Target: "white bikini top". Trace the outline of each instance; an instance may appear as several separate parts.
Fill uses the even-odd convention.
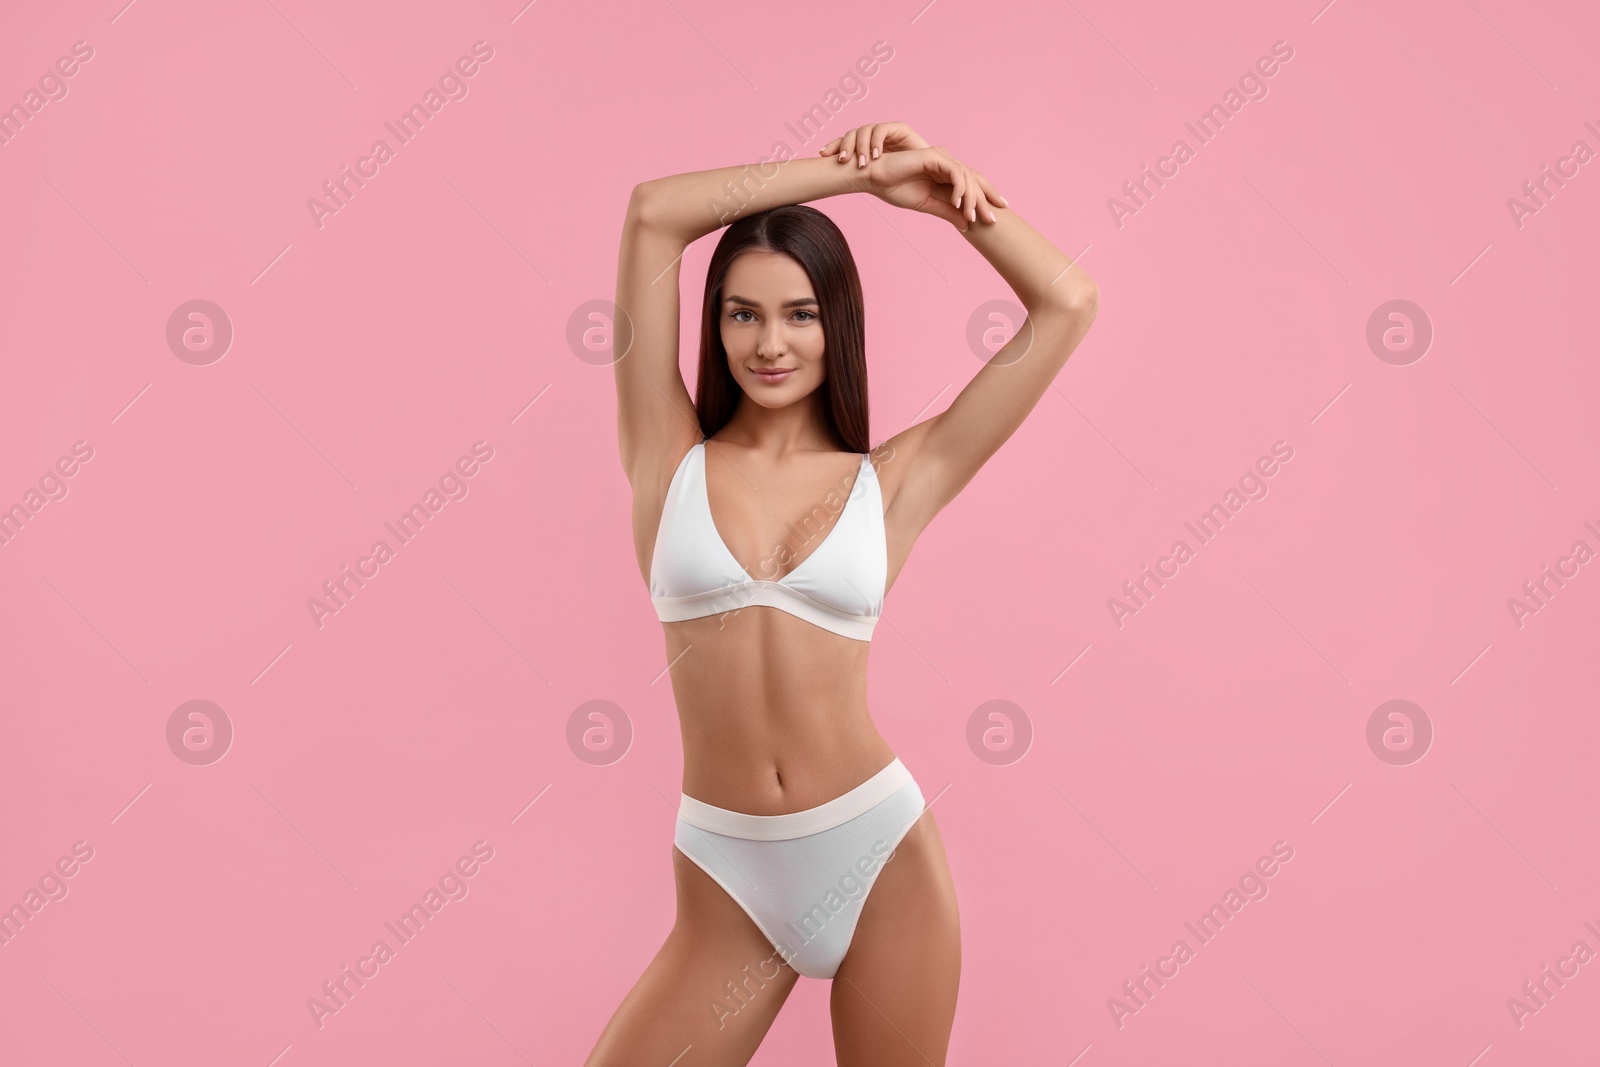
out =
[[[845,637],[869,642],[883,605],[887,579],[887,547],[881,491],[873,464],[865,453],[847,498],[832,490],[823,505],[829,514],[839,509],[837,521],[813,551],[793,570],[778,580],[756,579],[743,569],[719,534],[710,511],[705,472],[705,440],[700,441],[682,458],[669,486],[654,545],[649,582],[651,597],[660,621],[683,621],[755,605],[776,608]],[[796,529],[810,540],[822,524],[803,522]],[[776,574],[776,560],[763,564]]]

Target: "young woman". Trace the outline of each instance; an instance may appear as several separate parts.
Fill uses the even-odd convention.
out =
[[[673,930],[603,1031],[585,1067],[720,1067],[747,1064],[800,975],[831,979],[833,1034],[840,1067],[944,1064],[961,969],[957,902],[940,836],[917,782],[876,730],[867,706],[867,649],[886,595],[919,534],[1021,424],[1092,324],[1099,299],[1094,282],[1012,210],[983,176],[899,122],[864,126],[830,142],[818,158],[687,173],[644,182],[633,189],[623,229],[618,270],[615,375],[621,460],[632,489],[636,558],[662,625],[683,740],[684,772],[673,854],[677,908]],[[949,407],[870,449],[862,296],[856,268],[840,230],[806,201],[857,191],[949,221],[994,266],[1029,313],[1021,329],[968,383]],[[687,244],[727,224],[710,262],[702,312],[697,393],[692,401],[679,372],[678,263]]]

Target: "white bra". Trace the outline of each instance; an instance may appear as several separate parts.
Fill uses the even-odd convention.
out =
[[[685,454],[671,480],[662,511],[651,562],[650,595],[661,622],[689,620],[749,606],[773,607],[845,637],[869,642],[883,606],[887,577],[887,548],[881,491],[870,457],[864,453],[848,498],[833,490],[815,512],[843,509],[822,542],[793,570],[776,581],[754,578],[739,564],[717,530],[709,509],[703,439]],[[803,522],[797,529],[810,539],[822,524]],[[766,564],[777,572],[775,560]]]

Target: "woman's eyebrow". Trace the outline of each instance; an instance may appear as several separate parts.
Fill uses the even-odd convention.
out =
[[[781,304],[779,308],[786,308],[808,306],[819,306],[818,301],[813,297],[806,297],[792,299]],[[730,295],[725,298],[724,303],[732,303],[741,304],[753,307],[761,307],[760,302],[735,295]]]

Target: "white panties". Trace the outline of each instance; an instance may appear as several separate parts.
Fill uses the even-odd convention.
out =
[[[793,969],[809,978],[833,978],[850,945],[866,897],[884,863],[925,809],[924,797],[908,769],[897,758],[865,782],[825,804],[797,812],[771,816],[751,815],[716,807],[682,794],[674,839],[675,846],[717,882],[748,915]]]

